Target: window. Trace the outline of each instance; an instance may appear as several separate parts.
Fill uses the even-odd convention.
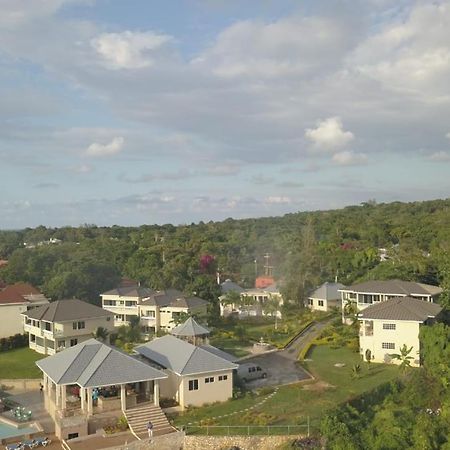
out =
[[[68,436],[67,440],[68,438],[68,440],[72,439],[77,438],[79,437],[79,433],[69,433]]]
[[[57,347],[60,348],[65,348],[65,340],[61,340],[57,341]]]
[[[385,349],[394,350],[395,348],[395,343],[387,343],[383,342],[382,344],[382,348]]]
[[[47,322],[44,322],[44,329],[47,331],[51,331],[52,326],[51,323]]]
[[[322,306],[323,308],[324,304],[324,301],[322,300],[318,300],[318,306]]]
[[[104,306],[116,306],[116,301],[114,300],[104,300],[103,302]]]
[[[108,323],[111,319],[111,317],[107,317],[106,320]]]
[[[189,380],[189,391],[198,390],[198,379],[193,379],[195,380]]]
[[[313,303],[313,299],[308,299],[308,305],[313,305],[314,301]]]
[[[115,315],[115,319],[118,321],[124,321],[125,319],[125,315],[119,314],[117,315]]]
[[[209,377],[205,378],[205,383],[213,383],[214,381],[214,377]]]
[[[137,303],[134,301],[126,301],[125,304],[126,307],[132,307],[136,306]]]
[[[77,322],[73,322],[73,329],[76,330],[84,329],[85,327],[85,323],[84,321],[81,321]]]
[[[396,330],[396,324],[390,323],[383,323],[383,329],[386,330]]]
[[[155,318],[155,311],[151,310],[146,310],[148,311],[144,311],[146,312],[144,313],[146,317]]]
[[[227,380],[228,376],[226,375],[220,375],[218,378],[219,381],[223,381]]]
[[[75,337],[74,339],[71,339],[70,342],[70,346],[74,346],[78,344],[78,341]]]

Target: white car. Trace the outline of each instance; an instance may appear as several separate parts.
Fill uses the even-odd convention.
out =
[[[237,370],[237,375],[245,382],[261,378],[267,378],[267,372],[263,370],[260,366],[250,363],[243,363],[245,364],[240,364]]]

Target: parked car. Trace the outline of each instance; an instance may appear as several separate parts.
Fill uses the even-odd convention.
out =
[[[245,364],[240,364],[237,370],[237,375],[245,382],[261,378],[267,378],[267,372],[263,370],[260,366],[250,363],[243,363]]]

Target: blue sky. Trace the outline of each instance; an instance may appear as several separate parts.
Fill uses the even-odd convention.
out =
[[[379,201],[409,201],[450,197],[450,2],[370,0],[359,1],[219,0],[162,1],[152,0],[0,0],[0,229],[44,225],[177,223],[285,214],[292,211],[335,208],[372,199]]]

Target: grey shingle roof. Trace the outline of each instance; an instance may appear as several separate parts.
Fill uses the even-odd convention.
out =
[[[150,380],[167,378],[166,374],[112,347],[93,339],[84,342],[36,362],[37,366],[57,384],[77,384],[83,387],[96,387]]]
[[[372,280],[344,288],[341,290],[365,293],[376,293],[398,295],[435,295],[439,294],[443,291],[440,287],[416,282],[397,280]]]
[[[115,295],[127,297],[140,298],[145,298],[155,293],[154,290],[146,287],[142,287],[137,285],[130,286],[120,286],[116,288],[103,293],[100,295]]]
[[[395,320],[416,321],[424,322],[428,317],[435,317],[442,311],[442,307],[438,304],[405,296],[392,299],[369,306],[358,314],[358,318],[367,319]]]
[[[343,284],[339,283],[329,282],[325,282],[308,296],[312,298],[328,300],[335,300],[340,299],[340,295],[338,289],[346,288]]]
[[[237,365],[200,347],[195,346],[187,342],[170,335],[166,335],[139,346],[135,349],[139,354],[163,367],[167,368],[180,375],[191,375],[201,373],[237,369]]]
[[[232,362],[236,362],[240,359],[239,358],[231,354],[210,345],[202,345],[199,347],[209,352],[226,360]]]
[[[227,279],[220,285],[222,294],[225,294],[229,292],[234,292],[241,293],[245,290],[244,289],[236,283],[232,281],[229,279]]]
[[[183,308],[195,308],[200,306],[204,306],[208,304],[208,302],[200,298],[192,296],[193,297],[188,297],[180,291],[176,289],[168,289],[164,290],[155,292],[147,299],[142,302],[142,305],[146,306],[155,306],[164,307],[169,306]]]
[[[200,325],[190,316],[185,322],[173,328],[170,333],[175,336],[187,336],[192,337],[196,336],[209,335],[210,331],[206,328]]]
[[[86,302],[76,299],[68,299],[66,300],[61,300],[50,303],[28,311],[23,313],[22,314],[32,319],[53,322],[61,322],[74,320],[104,317],[112,317],[115,315],[111,312]]]

